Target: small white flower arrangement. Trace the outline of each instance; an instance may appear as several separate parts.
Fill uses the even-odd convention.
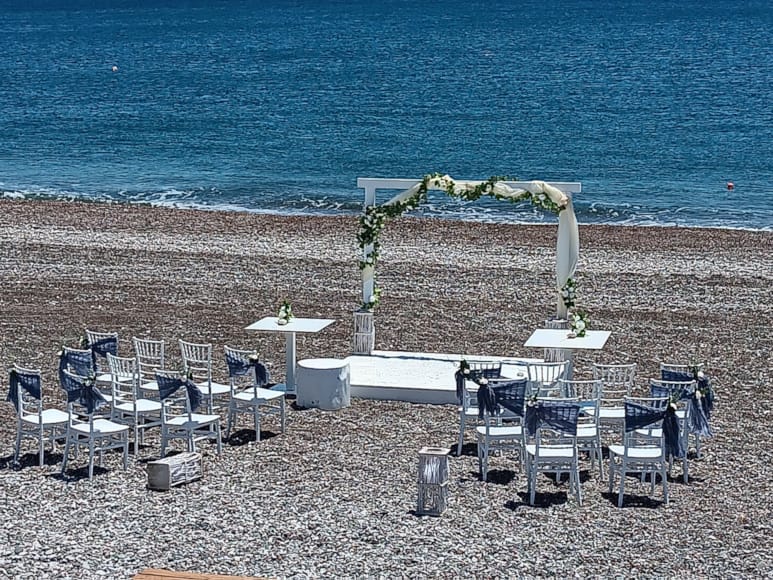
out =
[[[571,315],[570,313],[569,321],[572,332],[570,336],[579,337],[584,337],[591,321],[586,311],[577,309]]]
[[[285,299],[282,303],[279,309],[277,321],[277,325],[285,325],[289,323],[294,317],[291,306],[290,302]]]
[[[577,283],[575,279],[569,278],[566,283],[561,290],[561,297],[564,304],[567,309],[574,307],[576,303],[576,295]]]

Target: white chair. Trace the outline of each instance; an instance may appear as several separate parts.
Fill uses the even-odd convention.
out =
[[[165,369],[165,340],[146,339],[133,337],[132,340],[135,356],[138,379],[139,394],[142,395],[146,392],[150,394],[153,398],[158,398],[158,386],[155,379],[155,373],[157,369]]]
[[[115,332],[97,332],[86,329],[86,336],[88,347],[92,352],[95,377],[98,386],[103,385],[110,386],[112,380],[110,370],[107,359],[107,354],[118,355],[118,334]]]
[[[216,442],[218,455],[222,454],[222,441],[219,415],[195,413],[202,399],[201,392],[198,387],[179,373],[173,371],[157,370],[156,375],[156,382],[159,387],[159,395],[162,403],[161,426],[161,458],[165,456],[167,443],[174,439],[182,439],[186,441],[188,452],[196,452],[196,442],[213,438]]]
[[[22,439],[27,438],[35,439],[38,444],[39,466],[44,466],[44,439],[49,439],[53,451],[57,440],[63,440],[66,434],[66,429],[69,417],[67,413],[61,410],[52,408],[44,409],[42,382],[40,371],[21,367],[14,364],[9,373],[9,384],[8,401],[14,405],[17,416],[17,430],[14,455],[14,463],[18,462]]]
[[[523,428],[521,421],[524,412],[525,398],[527,383],[526,379],[506,380],[480,384],[478,391],[478,407],[482,415],[483,425],[476,426],[477,448],[480,476],[483,481],[487,481],[489,459],[493,451],[503,452],[512,451],[517,457],[519,467],[523,462]]]
[[[229,370],[230,388],[231,386],[226,434],[226,438],[230,437],[231,429],[240,413],[252,415],[257,442],[261,439],[261,415],[279,415],[281,433],[285,432],[286,415],[285,410],[285,392],[266,389],[269,379],[269,375],[264,365],[258,361],[257,352],[253,351],[236,349],[226,345],[224,348],[226,361]]]
[[[577,400],[580,407],[576,435],[578,451],[588,451],[590,461],[598,463],[600,479],[604,477],[603,468],[603,456],[599,425],[598,423],[601,389],[601,380],[572,380],[560,379],[559,383],[561,390],[566,396]]]
[[[689,483],[689,466],[688,451],[690,416],[692,408],[690,399],[695,396],[696,383],[692,380],[680,381],[667,381],[655,379],[650,379],[650,396],[656,398],[667,398],[676,407],[675,412],[679,427],[679,436],[680,442],[678,451],[676,455],[667,449],[667,453],[669,460],[669,474],[672,469],[674,460],[681,460],[683,483]]]
[[[576,438],[577,424],[580,408],[578,403],[555,401],[537,401],[534,405],[527,408],[525,420],[526,443],[525,447],[529,498],[530,504],[534,505],[536,490],[536,478],[539,473],[552,473],[557,477],[563,473],[569,473],[570,492],[574,491],[578,504],[582,506],[582,495],[579,472],[579,462]]]
[[[622,507],[623,502],[626,473],[637,473],[643,478],[648,474],[651,479],[650,494],[654,494],[656,476],[660,475],[662,484],[664,504],[668,504],[667,459],[662,424],[669,401],[669,398],[640,398],[626,397],[624,401],[624,436],[623,445],[609,445],[609,494],[613,491],[615,478],[619,477],[618,507]]]
[[[465,430],[470,426],[477,427],[479,423],[479,412],[477,406],[477,384],[473,381],[477,378],[495,379],[501,377],[502,367],[501,362],[483,362],[473,361],[469,362],[463,361],[466,366],[466,372],[460,368],[455,375],[458,406],[459,430],[457,450],[457,456],[461,456],[464,442]]]
[[[556,362],[528,362],[527,369],[529,384],[529,390],[528,395],[539,397],[546,395],[551,390],[557,386],[559,379],[566,379],[569,368],[569,361],[565,360]]]
[[[60,354],[59,370],[61,383],[62,379],[62,372],[65,371],[78,376],[91,378],[107,402],[111,402],[110,384],[105,382],[99,383],[96,380],[96,372],[95,353],[90,349],[77,349],[64,346]]]
[[[637,367],[636,363],[616,364],[603,364],[593,363],[593,378],[601,381],[601,391],[599,411],[599,428],[608,428],[622,434],[625,414],[624,407],[624,398],[630,396],[634,385]]]
[[[208,413],[213,413],[215,408],[214,401],[215,397],[224,398],[230,396],[231,386],[214,381],[212,375],[212,343],[195,343],[179,340],[180,351],[182,358],[184,371],[200,390],[206,401]]]
[[[76,375],[64,370],[60,376],[63,388],[67,394],[69,420],[67,424],[65,447],[61,472],[65,473],[71,448],[77,453],[80,446],[87,448],[89,453],[89,479],[93,479],[94,455],[99,452],[100,467],[103,463],[103,452],[112,449],[122,449],[124,471],[128,464],[129,427],[106,419],[94,417],[94,412],[107,402],[94,384],[93,379]],[[86,421],[79,420],[78,416],[86,416]],[[76,405],[80,408],[77,414],[74,409]]]
[[[161,405],[159,401],[140,397],[140,393],[138,385],[138,375],[135,358],[127,357],[120,357],[107,353],[106,357],[111,373],[111,381],[113,398],[111,404],[111,420],[130,426],[133,430],[134,454],[138,452],[139,444],[143,443],[145,429],[161,426]]]
[[[696,413],[691,415],[691,424],[688,425],[690,433],[693,437],[695,442],[696,456],[701,457],[701,437],[708,437],[712,435],[709,423],[714,401],[714,395],[709,378],[704,372],[704,363],[690,364],[660,363],[660,379],[666,381],[684,381],[695,380],[701,401]]]

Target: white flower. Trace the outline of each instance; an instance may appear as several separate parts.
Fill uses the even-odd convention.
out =
[[[669,408],[675,411],[677,410],[677,408],[676,404],[672,402],[673,403],[669,403]]]
[[[280,318],[277,320],[277,324],[280,325],[286,325],[288,322],[289,321],[285,318]]]
[[[467,376],[471,375],[470,374],[470,370],[469,368],[465,368],[464,370],[463,368],[463,374]]]
[[[371,295],[368,300],[368,303],[372,303],[371,304],[376,302],[376,297],[375,295]]]
[[[694,393],[694,395],[696,399],[700,399],[702,396],[702,394],[699,389],[698,391],[697,388]]]
[[[578,320],[575,324],[576,329],[577,331],[581,331],[585,329],[586,325],[584,321],[580,320]]]
[[[699,379],[700,378],[704,378],[704,374],[703,371],[698,371],[697,375]]]
[[[479,381],[479,385],[486,385],[488,384],[488,380],[484,377],[481,377]]]

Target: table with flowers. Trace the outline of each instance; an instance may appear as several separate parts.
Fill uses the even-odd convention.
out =
[[[296,333],[318,333],[336,321],[332,319],[298,318],[281,319],[276,316],[268,316],[245,327],[249,331],[260,331],[284,333],[286,337],[286,369],[285,392],[293,395],[296,391],[295,369],[296,365]]]
[[[611,335],[611,331],[597,330],[586,330],[582,336],[577,336],[569,329],[551,329],[541,328],[534,331],[524,345],[524,347],[558,349],[565,349],[571,351],[583,349],[594,350],[602,350]],[[570,358],[570,368],[568,376],[572,377],[572,362]]]

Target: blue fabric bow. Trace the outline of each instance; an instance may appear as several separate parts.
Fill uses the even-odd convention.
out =
[[[625,431],[629,432],[646,427],[661,420],[665,446],[666,454],[676,458],[683,458],[685,453],[682,439],[679,434],[679,426],[677,416],[670,403],[664,409],[660,409],[632,402],[625,402]]]
[[[687,426],[688,432],[701,436],[707,437],[712,436],[709,422],[714,398],[708,377],[698,377],[697,382],[697,389],[690,391],[682,387],[678,393],[662,386],[651,384],[650,390],[653,397],[676,397],[680,400],[686,400],[689,407],[688,422]],[[691,381],[695,380],[692,374],[683,372],[662,370],[663,381]],[[700,396],[696,393],[700,392]]]
[[[201,392],[198,388],[192,381],[178,377],[173,377],[156,373],[156,379],[159,389],[159,396],[162,401],[172,395],[182,386],[186,387],[188,399],[190,404],[191,412],[195,412],[200,406],[202,398]]]
[[[540,427],[545,427],[568,434],[575,435],[577,430],[577,422],[581,405],[574,403],[544,401],[537,401],[537,403],[527,406],[525,415],[524,426],[528,435],[533,436]]]
[[[61,384],[67,395],[67,403],[76,403],[83,407],[89,415],[106,403],[105,397],[94,385],[92,380],[62,372],[60,376]]]
[[[109,336],[98,340],[90,344],[89,347],[92,353],[92,363],[94,368],[96,369],[98,355],[105,358],[108,353],[117,356],[117,338],[113,336]]]
[[[256,359],[251,359],[231,353],[226,352],[226,361],[229,371],[229,377],[245,376],[249,372],[251,368],[254,370],[255,378],[255,382],[258,387],[262,387],[268,384],[270,380],[270,374],[265,365]]]
[[[41,377],[37,374],[21,373],[14,369],[9,370],[9,389],[6,400],[12,403],[17,410],[20,411],[19,386],[27,392],[31,396],[38,400],[41,400]]]
[[[91,351],[79,351],[63,348],[60,356],[59,367],[59,376],[61,382],[65,370],[77,375],[86,377],[91,375],[94,371],[94,366],[93,355]]]

